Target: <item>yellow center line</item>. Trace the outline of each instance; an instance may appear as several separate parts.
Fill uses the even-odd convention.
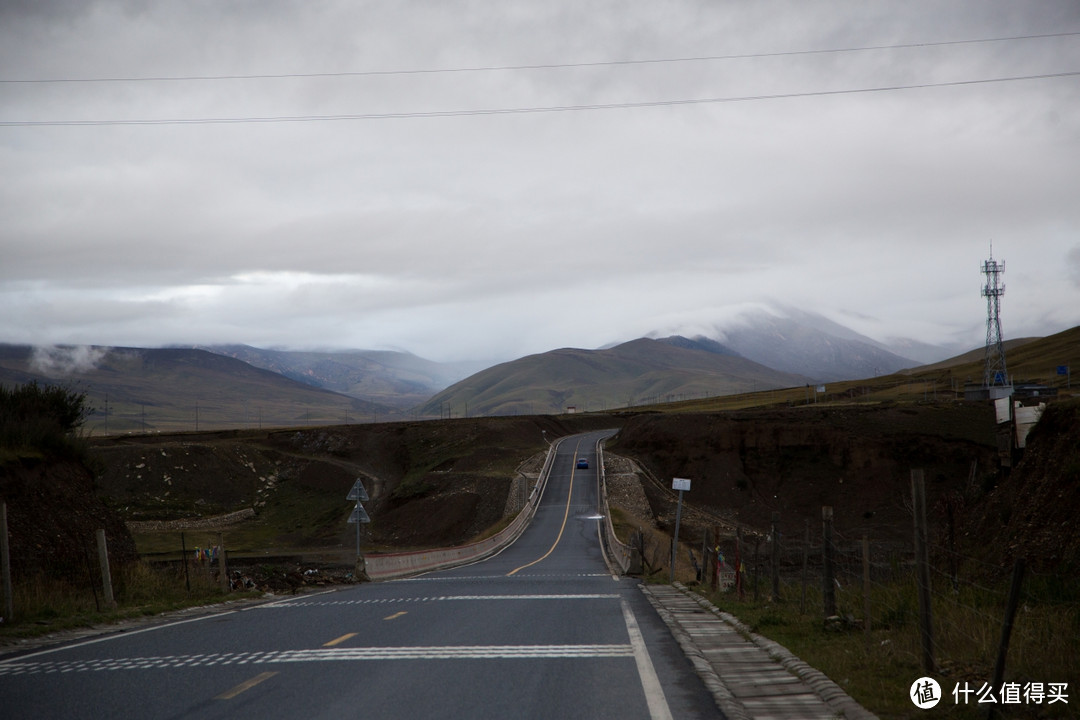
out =
[[[265,672],[248,680],[217,696],[215,699],[222,700],[229,700],[264,681],[278,674],[277,672]]]
[[[330,647],[335,646],[357,635],[357,633],[348,633],[341,636],[324,644],[323,647]]]
[[[570,511],[573,489],[574,475],[576,471],[576,461],[580,444],[580,439],[575,447],[572,459],[570,483],[564,516],[559,532],[551,548],[541,557],[525,565],[519,567],[506,574],[507,577],[511,576],[522,570],[532,566],[542,561],[551,555],[561,540],[563,535]]]
[[[405,611],[401,611],[386,617],[385,616],[384,620],[393,620],[402,616],[406,615],[408,613]]]

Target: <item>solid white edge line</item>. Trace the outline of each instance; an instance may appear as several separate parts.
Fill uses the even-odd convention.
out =
[[[215,613],[154,626],[129,631],[121,630],[102,636],[80,642],[58,646],[34,652],[29,654],[6,658],[0,661],[0,665],[20,662],[32,658],[61,651],[80,647],[161,629],[212,618],[217,618],[238,612],[236,609],[219,613]]]
[[[623,599],[621,603],[623,614],[639,675],[646,698],[651,720],[673,720],[661,685],[653,665],[635,617],[627,601]]]

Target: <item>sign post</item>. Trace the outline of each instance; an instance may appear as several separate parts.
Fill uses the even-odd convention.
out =
[[[357,525],[356,540],[356,554],[359,559],[360,555],[360,526],[361,524],[370,522],[370,518],[361,504],[361,501],[368,501],[369,497],[360,479],[357,479],[352,488],[347,496],[347,500],[354,500],[356,503],[355,507],[348,519],[348,523]]]
[[[674,578],[677,555],[677,551],[684,491],[690,491],[691,480],[683,478],[673,478],[672,489],[679,491],[678,499],[675,530],[672,545],[672,551],[670,577],[670,581],[674,583]]]

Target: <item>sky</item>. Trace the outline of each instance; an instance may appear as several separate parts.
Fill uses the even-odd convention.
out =
[[[288,0],[174,2],[6,0],[0,9],[0,342],[137,346],[244,343],[261,347],[399,349],[435,360],[505,360],[561,347],[593,348],[652,334],[721,335],[747,309],[789,307],[820,314],[879,341],[900,337],[973,348],[986,338],[983,260],[1005,263],[1002,329],[1005,338],[1048,334],[1080,325],[1080,6],[1075,1],[677,0],[342,1]]]

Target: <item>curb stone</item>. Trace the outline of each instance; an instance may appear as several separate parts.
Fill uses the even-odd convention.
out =
[[[694,643],[687,632],[681,627],[672,615],[657,599],[645,584],[638,586],[670,630],[679,645],[712,695],[718,707],[728,720],[752,720],[752,716],[719,677],[714,669]]]
[[[750,642],[767,652],[768,656],[777,661],[787,670],[804,682],[824,702],[840,716],[849,720],[878,720],[877,716],[866,709],[853,699],[838,685],[821,672],[813,668],[782,646],[775,642],[752,632],[750,628],[737,618],[719,609],[705,598],[690,590],[677,581],[674,587],[705,609],[733,627],[736,631]]]

